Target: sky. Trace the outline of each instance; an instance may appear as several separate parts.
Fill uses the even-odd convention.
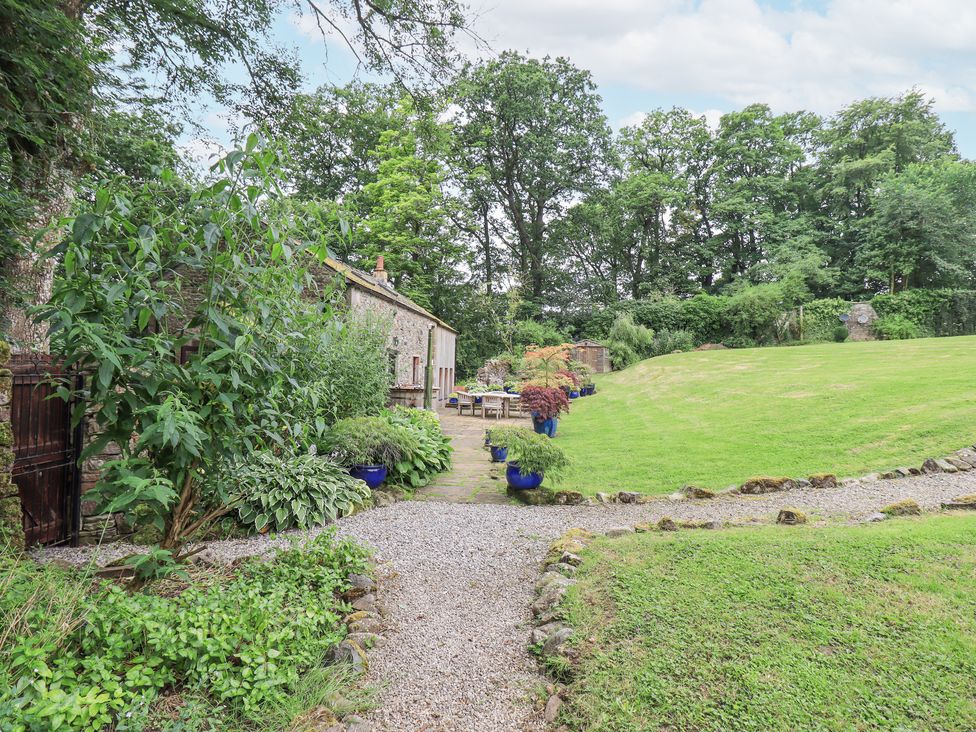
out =
[[[609,121],[614,128],[640,121],[642,113],[658,108],[686,107],[716,123],[721,114],[759,101],[769,104],[775,112],[806,110],[828,115],[852,101],[870,96],[894,96],[915,86],[932,98],[943,121],[954,131],[961,155],[976,159],[976,0],[470,0],[472,29],[488,44],[488,51],[462,39],[461,46],[471,56],[514,49],[535,57],[562,55],[593,74]],[[356,76],[370,78],[356,68],[355,59],[338,38],[325,38],[310,19],[289,13],[276,23],[276,42],[297,49],[311,89],[323,83],[343,83]],[[227,142],[221,115],[213,110],[200,113],[216,141]],[[194,139],[187,144],[188,151],[199,156],[210,152],[213,145]]]

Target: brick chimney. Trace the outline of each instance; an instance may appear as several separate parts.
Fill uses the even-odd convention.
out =
[[[388,277],[387,272],[384,267],[384,256],[381,255],[377,257],[375,268],[373,272],[373,277],[379,281],[384,283],[388,281]]]

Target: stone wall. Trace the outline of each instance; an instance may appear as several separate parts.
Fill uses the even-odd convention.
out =
[[[391,325],[387,346],[395,353],[394,382],[396,387],[415,386],[422,386],[424,381],[424,371],[426,364],[429,328],[434,322],[419,314],[398,306],[384,299],[357,288],[350,288],[350,306],[353,311],[372,313],[389,320]]]
[[[849,318],[846,324],[849,334],[849,340],[854,341],[862,341],[875,340],[875,336],[873,330],[873,323],[879,318],[873,307],[868,303],[854,303],[849,312]]]
[[[79,467],[80,473],[81,512],[78,541],[82,546],[115,539],[124,531],[124,519],[122,514],[97,514],[95,501],[85,498],[85,494],[93,488],[100,478],[104,464],[119,457],[120,449],[114,442],[110,442],[100,454],[88,457]],[[95,419],[87,417],[82,428],[82,449],[93,441],[100,434]]]
[[[24,542],[23,520],[19,495],[11,476],[14,458],[13,449],[13,436],[11,424],[12,373],[7,367],[11,354],[11,349],[5,341],[0,338],[0,549],[7,547],[23,550]]]

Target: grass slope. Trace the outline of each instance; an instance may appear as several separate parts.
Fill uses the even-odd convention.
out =
[[[597,396],[574,400],[571,413],[561,420],[557,438],[575,462],[560,486],[584,492],[630,490],[665,494],[688,482],[719,489],[757,474],[803,476],[820,471],[848,476],[913,464],[975,442],[976,435],[976,337],[946,338],[684,353],[647,360],[628,369],[599,378]]]
[[[636,535],[597,541],[585,554],[578,585],[567,598],[568,616],[582,642],[582,663],[564,716],[574,731],[633,732],[652,730],[976,730],[976,533],[972,515],[895,521],[865,526],[802,529],[778,527]]]

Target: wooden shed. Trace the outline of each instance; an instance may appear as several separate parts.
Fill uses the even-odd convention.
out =
[[[608,348],[599,342],[589,339],[585,339],[573,344],[571,351],[571,359],[587,364],[597,373],[603,373],[611,371],[611,364]]]

